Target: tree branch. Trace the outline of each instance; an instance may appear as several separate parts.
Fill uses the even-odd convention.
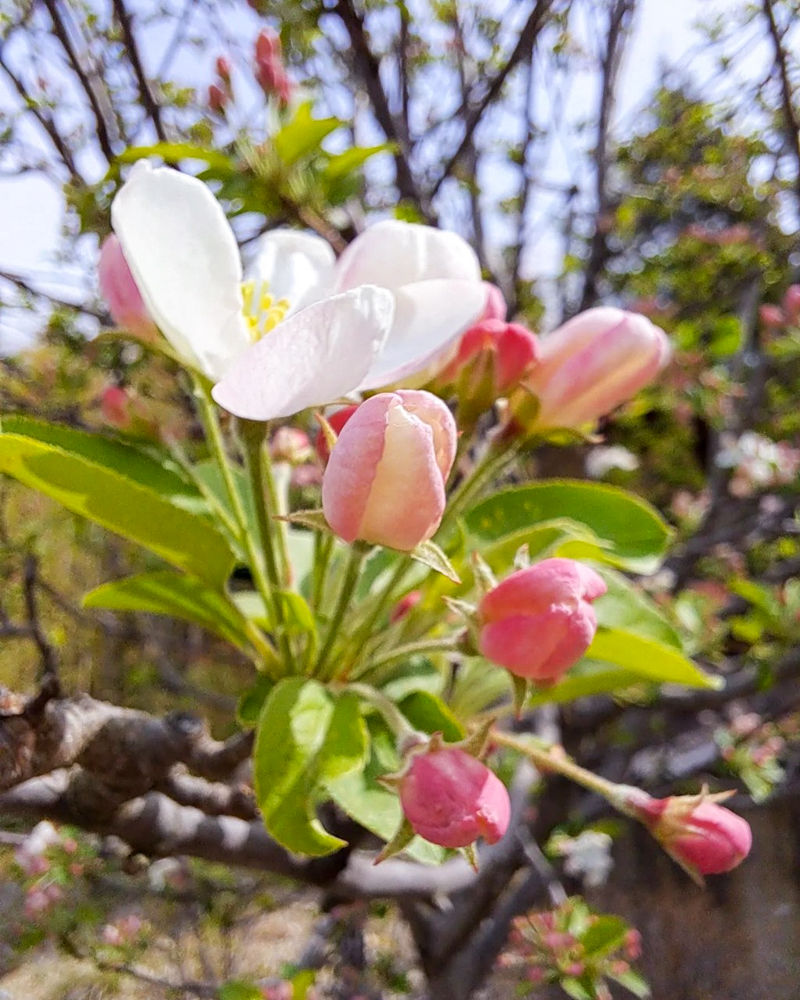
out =
[[[152,122],[159,141],[164,143],[167,138],[162,119],[162,110],[151,89],[146,75],[133,28],[131,15],[128,11],[124,0],[113,0],[113,8],[121,27],[125,44],[137,83],[141,103]]]

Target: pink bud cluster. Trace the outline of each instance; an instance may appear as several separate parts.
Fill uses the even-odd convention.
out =
[[[217,77],[216,81],[209,85],[208,92],[208,106],[212,112],[223,115],[229,102],[233,97],[231,74],[231,64],[227,56],[221,55],[217,57],[215,65]]]
[[[257,81],[266,95],[275,97],[283,106],[288,105],[291,100],[293,89],[293,85],[286,72],[282,56],[282,49],[280,37],[274,30],[265,27],[258,35],[255,45],[255,73]]]
[[[140,937],[146,926],[142,918],[134,914],[130,914],[104,926],[101,936],[104,944],[114,947],[122,947],[132,944]]]
[[[594,570],[574,560],[553,557],[513,573],[486,594],[478,607],[479,647],[483,656],[520,677],[542,684],[556,683],[587,650],[597,630],[597,620],[591,603],[607,591],[606,584]]]

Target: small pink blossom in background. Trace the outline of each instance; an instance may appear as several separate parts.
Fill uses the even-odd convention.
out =
[[[479,644],[482,655],[518,676],[542,683],[555,683],[581,658],[593,640],[597,627],[596,617],[590,603],[606,592],[606,584],[596,572],[583,564],[570,559],[552,558],[513,573],[484,596],[478,608],[480,627]]]
[[[229,84],[231,79],[231,63],[227,56],[221,55],[216,58],[215,66],[217,74],[224,83]]]
[[[101,409],[104,417],[110,424],[121,429],[126,429],[130,426],[132,418],[130,410],[130,399],[126,390],[118,386],[108,386],[101,394]]]
[[[264,1000],[292,1000],[294,993],[293,985],[288,981],[281,981],[283,982],[263,986],[261,989]]]
[[[510,800],[505,786],[488,767],[458,747],[444,747],[414,755],[399,787],[400,800],[404,814],[416,833],[432,843],[449,848],[466,847],[482,837],[489,843],[495,843],[506,833],[510,819]]]
[[[322,491],[323,511],[332,530],[347,542],[361,540],[409,552],[433,535],[441,522],[445,507],[445,483],[455,458],[457,430],[452,414],[441,400],[426,391],[399,390],[393,393],[381,393],[362,403],[348,421],[331,453],[323,478]]]
[[[776,442],[753,431],[748,431],[736,438],[727,436],[717,457],[717,463],[721,468],[734,468],[729,489],[734,495],[744,497],[765,489],[790,484],[800,471],[800,449],[793,448],[788,442]]]
[[[784,295],[782,304],[784,313],[791,324],[796,325],[800,319],[800,284],[794,284],[789,287]]]
[[[786,323],[786,316],[780,307],[774,305],[766,304],[759,307],[759,318],[763,326],[772,329],[780,329],[784,327]]]
[[[43,821],[36,825],[19,848],[15,851],[15,861],[27,877],[34,877],[43,874],[49,870],[50,863],[46,856],[49,849],[62,843],[61,835],[50,821]]]
[[[115,234],[111,234],[102,243],[98,267],[98,278],[101,293],[107,304],[112,318],[117,325],[129,331],[142,339],[151,340],[156,336],[157,330],[150,317],[134,278],[126,261],[118,239]]]
[[[600,307],[581,313],[547,336],[539,338],[539,360],[525,381],[527,387],[539,400],[539,410],[534,424],[539,428],[574,428],[595,421],[632,397],[654,379],[670,358],[671,348],[666,334],[642,315],[608,307]]]
[[[294,466],[304,464],[312,458],[314,452],[308,435],[301,429],[289,426],[282,426],[276,430],[270,443],[270,453],[273,461],[286,463]]]

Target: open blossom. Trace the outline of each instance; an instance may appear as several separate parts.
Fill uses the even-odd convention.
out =
[[[718,804],[714,795],[674,796],[664,799],[655,799],[639,791],[633,800],[634,809],[653,835],[669,853],[685,867],[701,876],[728,872],[739,865],[748,855],[752,846],[752,832],[748,823],[734,812]]]
[[[579,314],[539,342],[539,360],[526,382],[527,387],[538,399],[540,405],[535,424],[539,429],[577,427],[596,420],[633,396],[654,378],[670,357],[670,345],[665,333],[642,315],[602,306]]]
[[[245,282],[236,239],[221,207],[201,180],[168,168],[154,168],[140,160],[112,204],[112,223],[149,313],[180,358],[217,382],[213,398],[238,417],[262,421],[287,417],[309,407],[327,404],[351,393],[393,385],[423,369],[483,313],[487,298],[475,252],[456,234],[397,221],[378,222],[353,241],[337,261],[329,244],[319,237],[292,230],[276,230],[264,235]]]
[[[360,540],[408,551],[432,536],[438,527],[445,509],[445,483],[455,457],[457,432],[454,419],[445,404],[430,393],[412,389],[375,395],[362,404],[346,423],[332,451],[323,477],[322,496],[324,514],[331,528],[346,541]]]
[[[596,633],[597,621],[591,602],[606,592],[606,584],[596,572],[581,563],[570,559],[552,558],[513,573],[484,595],[478,609],[480,627],[479,648],[485,657],[516,675],[536,682],[555,683],[586,652]]]
[[[116,235],[111,234],[104,241],[101,247],[98,268],[98,279],[101,292],[107,304],[112,318],[117,325],[145,339],[150,339],[155,335],[156,329],[145,305],[141,294],[124,255],[120,242]]]
[[[505,786],[489,768],[459,747],[444,747],[414,755],[399,785],[400,802],[405,816],[416,833],[432,843],[449,848],[466,847],[482,837],[489,843],[495,843],[506,833],[510,819],[510,800]]]

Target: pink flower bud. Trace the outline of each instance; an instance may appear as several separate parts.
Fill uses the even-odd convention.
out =
[[[282,104],[288,104],[291,98],[293,86],[286,73],[282,58],[282,49],[279,35],[271,29],[265,28],[260,33],[256,40],[255,49],[255,75],[258,82],[267,96],[276,96]]]
[[[615,308],[603,307],[591,309],[575,317],[539,342],[539,361],[526,381],[527,386],[539,399],[539,409],[535,422],[538,428],[576,427],[596,420],[633,396],[654,378],[670,357],[670,347],[666,334],[643,316]]]
[[[639,816],[666,851],[687,868],[701,875],[724,873],[737,867],[748,855],[752,846],[752,834],[749,824],[737,814],[713,801],[713,796],[706,798],[702,796],[675,796],[664,799],[656,799],[646,796],[635,802]]]
[[[327,422],[336,434],[340,434],[343,428],[358,408],[358,403],[353,405],[345,406],[336,411],[332,414],[326,416]],[[320,459],[323,463],[327,463],[330,453],[325,435],[320,427],[315,439],[315,449]]]
[[[482,283],[486,289],[488,294],[487,301],[482,320],[496,320],[505,321],[507,316],[508,308],[504,295],[500,288],[489,282]]]
[[[783,299],[783,310],[791,323],[796,325],[800,317],[800,285],[794,284],[787,289]]]
[[[465,333],[460,342],[456,356],[441,375],[439,381],[446,383],[453,382],[460,377],[466,384],[466,394],[470,393],[471,386],[477,391],[487,376],[487,364],[492,364],[489,380],[490,404],[497,398],[521,382],[534,366],[538,356],[537,337],[523,326],[496,319],[486,319],[477,324]]]
[[[381,393],[362,403],[346,424],[332,452],[323,477],[322,498],[325,516],[332,530],[349,543],[358,539],[408,552],[432,536],[438,528],[445,509],[445,483],[455,457],[457,430],[452,414],[443,402],[428,392],[412,390],[399,390],[392,393]]]
[[[597,627],[596,617],[590,602],[606,592],[606,584],[598,574],[583,564],[570,559],[552,558],[513,573],[484,596],[478,610],[480,624],[479,649],[487,659],[504,667],[518,676],[539,682],[554,683],[583,655],[593,640]]]
[[[412,609],[420,602],[422,595],[420,591],[414,590],[403,596],[395,605],[390,615],[390,622],[393,624],[405,618]]]
[[[260,32],[256,39],[255,46],[255,56],[256,62],[260,64],[270,62],[276,59],[280,60],[282,55],[282,47],[280,37],[277,32],[270,28],[264,28]]]
[[[412,756],[409,768],[401,780],[399,790],[403,812],[416,833],[432,843],[449,848],[466,847],[482,837],[489,843],[495,843],[506,833],[510,819],[510,801],[506,788],[491,770],[478,760],[457,747],[444,747]]]
[[[45,892],[40,889],[36,888],[28,891],[26,895],[23,908],[23,912],[26,919],[31,920],[35,920],[49,909],[51,904]]]
[[[111,234],[104,241],[101,247],[98,268],[99,286],[113,320],[119,326],[130,331],[143,339],[151,339],[158,333],[149,315],[116,236]]]
[[[216,71],[220,79],[222,79],[225,84],[230,84],[231,74],[231,64],[229,59],[226,56],[222,55],[217,57],[216,62]]]
[[[208,88],[208,106],[211,111],[218,114],[223,114],[228,101],[229,96],[224,89],[214,82]]]

